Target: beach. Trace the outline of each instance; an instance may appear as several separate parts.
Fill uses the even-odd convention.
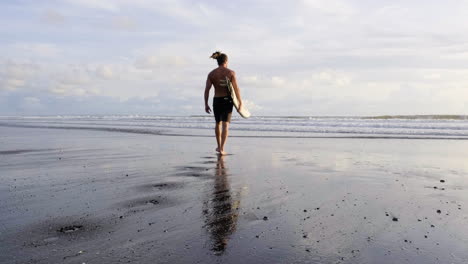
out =
[[[410,138],[252,137],[233,130],[227,144],[228,155],[220,157],[215,154],[215,140],[210,130],[200,132],[194,128],[186,128],[183,133],[148,133],[125,130],[0,126],[0,133],[0,263],[468,263],[468,192],[468,140]]]

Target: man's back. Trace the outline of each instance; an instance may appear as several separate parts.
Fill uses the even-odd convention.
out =
[[[208,77],[210,81],[213,85],[215,89],[215,92],[214,97],[223,97],[228,95],[228,90],[226,86],[221,86],[221,80],[224,80],[227,76],[232,82],[235,75],[234,71],[231,70],[225,67],[218,67],[209,73]]]

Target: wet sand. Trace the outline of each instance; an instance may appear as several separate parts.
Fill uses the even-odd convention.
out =
[[[0,132],[0,263],[468,263],[468,257],[468,162],[468,142],[452,140],[359,139],[231,138],[228,143],[230,155],[220,158],[214,152],[214,139],[205,137],[169,136],[101,131],[1,127]]]

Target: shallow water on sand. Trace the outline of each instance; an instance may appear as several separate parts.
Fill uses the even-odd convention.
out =
[[[101,131],[2,127],[0,131],[0,166],[2,181],[0,188],[0,263],[113,263],[129,261],[135,263],[419,263],[467,263],[468,231],[465,227],[467,219],[468,142],[445,140],[364,139],[230,138],[228,144],[229,155],[224,157],[214,155],[214,138],[169,136]]]

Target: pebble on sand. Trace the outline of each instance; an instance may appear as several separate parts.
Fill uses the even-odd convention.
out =
[[[398,218],[397,217],[393,217],[392,220],[392,221],[396,221],[394,222],[398,221]]]
[[[62,227],[58,230],[56,231],[64,233],[69,233],[77,231],[83,228],[83,226],[81,225],[73,225],[71,226]]]

